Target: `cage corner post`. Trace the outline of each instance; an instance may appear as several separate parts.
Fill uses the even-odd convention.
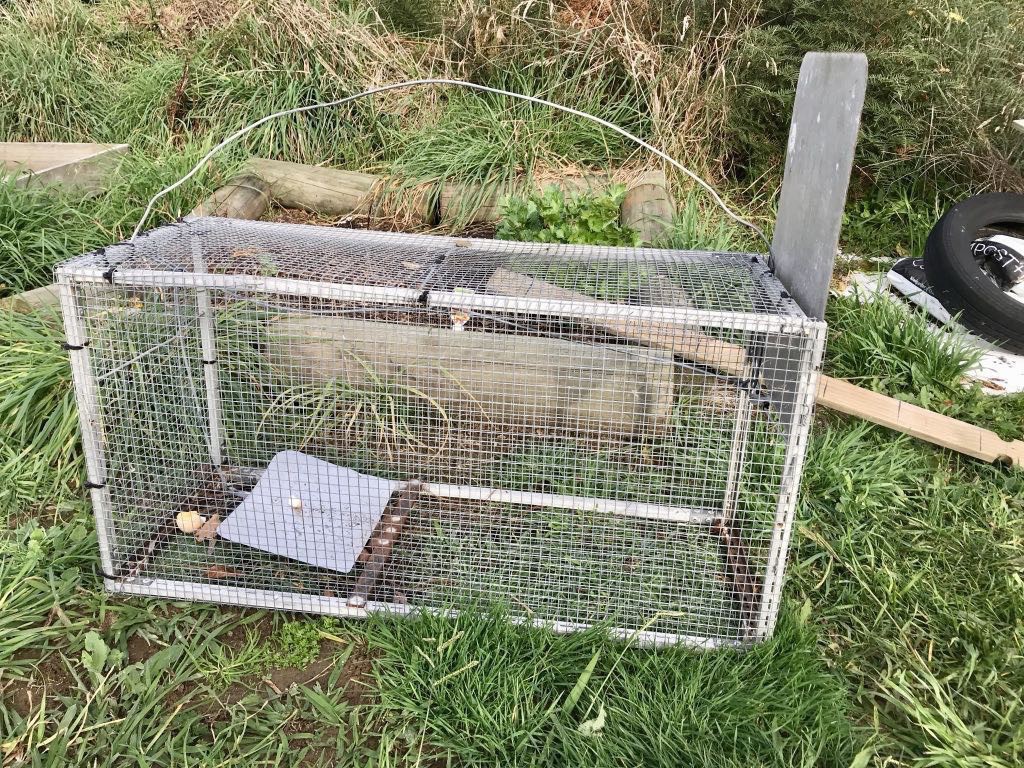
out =
[[[65,342],[70,361],[86,468],[86,480],[95,519],[102,571],[106,582],[115,571],[111,546],[113,528],[111,516],[112,505],[107,473],[106,453],[95,378],[90,354],[88,330],[77,293],[77,283],[68,269],[60,268],[57,275],[57,285],[66,336]]]
[[[815,321],[806,330],[806,339],[800,350],[781,348],[790,354],[784,362],[798,372],[803,371],[808,375],[798,375],[795,390],[787,407],[789,423],[787,431],[788,438],[782,466],[782,477],[770,543],[761,599],[752,634],[757,642],[770,636],[777,621],[791,532],[813,416],[818,377],[824,351],[826,325]]]
[[[208,269],[201,239],[194,231],[189,231],[189,237],[192,255],[197,317],[199,327],[201,347],[201,362],[207,399],[208,445],[211,464],[220,477],[222,483],[227,484],[224,466],[222,420],[216,342],[215,318],[208,287],[202,282]]]
[[[771,394],[784,419],[788,436],[781,489],[770,544],[759,613],[753,633],[756,640],[769,636],[776,623],[790,533],[810,426],[800,430],[801,421],[812,419],[818,374],[825,341],[824,315],[841,228],[867,82],[867,58],[862,52],[834,53],[811,52],[805,55],[800,69],[787,146],[787,154],[771,248],[775,275],[811,321],[804,324],[800,344],[771,344],[765,353],[775,358],[778,369],[788,371],[785,387]],[[799,371],[810,371],[810,376],[800,376]]]

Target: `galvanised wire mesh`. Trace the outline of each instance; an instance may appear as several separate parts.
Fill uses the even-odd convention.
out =
[[[757,255],[514,243],[216,219],[197,219],[162,227],[62,265],[58,272],[107,587],[113,591],[357,616],[373,611],[453,611],[497,602],[521,620],[567,630],[598,624],[645,643],[746,644],[770,634],[775,617],[824,337],[824,324],[806,318]]]

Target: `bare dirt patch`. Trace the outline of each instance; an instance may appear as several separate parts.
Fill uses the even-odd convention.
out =
[[[77,689],[77,683],[69,671],[61,654],[55,651],[39,659],[27,681],[10,681],[0,688],[0,694],[20,716],[27,717],[34,709],[38,707],[44,696],[51,699],[55,696],[67,696]],[[31,654],[27,654],[20,659],[30,658]]]
[[[128,639],[127,644],[127,655],[129,663],[134,663],[143,662],[155,653],[160,650],[161,646],[152,643],[146,638],[140,634],[135,634]]]
[[[325,640],[318,658],[311,664],[304,668],[286,667],[273,669],[261,678],[253,680],[249,684],[258,687],[268,688],[278,694],[283,694],[294,686],[311,685],[321,681],[324,685],[335,670],[338,658],[337,646]],[[353,705],[364,703],[371,697],[373,658],[365,644],[358,642],[345,662],[336,684],[342,688],[343,697],[346,702]]]
[[[279,223],[334,227],[344,224],[344,226],[354,228],[366,228],[365,216],[362,220],[358,217],[349,216],[333,217],[304,210],[282,207],[275,204],[264,216],[262,220]]]
[[[341,646],[324,638],[318,657],[306,667],[275,667],[260,675],[254,675],[230,685],[219,694],[213,702],[217,707],[204,711],[208,719],[216,720],[218,711],[253,695],[268,699],[286,695],[297,686],[320,684],[326,689],[329,678],[335,673],[340,657]],[[373,656],[363,639],[353,639],[354,647],[344,660],[342,670],[337,677],[336,687],[341,687],[343,700],[352,706],[365,703],[372,698],[372,678]],[[267,617],[246,629],[239,627],[225,634],[220,641],[237,652],[249,641],[248,634],[254,632],[261,643],[272,644],[273,622]]]

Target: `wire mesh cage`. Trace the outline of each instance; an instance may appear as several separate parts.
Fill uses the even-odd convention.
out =
[[[375,612],[453,611],[497,602],[520,620],[566,630],[596,625],[646,643],[686,642],[707,647],[751,643],[769,634],[774,623],[826,327],[805,317],[757,255],[516,243],[202,218],[161,227],[60,266],[58,273],[106,584],[112,591],[352,616]]]

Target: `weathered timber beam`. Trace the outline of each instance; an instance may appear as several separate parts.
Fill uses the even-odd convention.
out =
[[[642,342],[655,348],[662,349],[733,375],[743,375],[746,359],[746,351],[741,347],[674,324],[611,318],[593,322],[598,326],[617,335]],[[501,295],[594,303],[593,297],[554,285],[546,281],[499,267],[487,283],[487,291]]]
[[[564,428],[619,438],[646,430],[664,431],[672,416],[676,368],[670,356],[651,350],[641,355],[620,345],[586,343],[546,337],[516,335],[390,323],[339,317],[287,317],[274,321],[270,330],[276,340],[266,348],[270,359],[305,380],[322,381],[337,379],[359,390],[374,392],[382,386],[396,386],[435,407],[440,404],[448,418],[499,429],[525,425],[548,429]]]
[[[106,188],[106,177],[130,149],[127,144],[69,143],[50,142],[0,142],[0,169],[18,174],[15,183],[18,187],[45,185],[70,186],[90,196],[98,194]]]
[[[382,183],[382,177],[376,175],[323,167],[258,158],[253,158],[246,163],[245,170],[264,180],[269,186],[274,201],[283,207],[304,210],[331,216],[343,216],[359,211],[368,211],[375,189]]]
[[[249,220],[258,220],[265,214],[270,205],[272,199],[270,186],[266,181],[251,173],[245,173],[235,178],[227,184],[217,190],[209,197],[192,210],[190,216],[195,217],[213,216]]]

